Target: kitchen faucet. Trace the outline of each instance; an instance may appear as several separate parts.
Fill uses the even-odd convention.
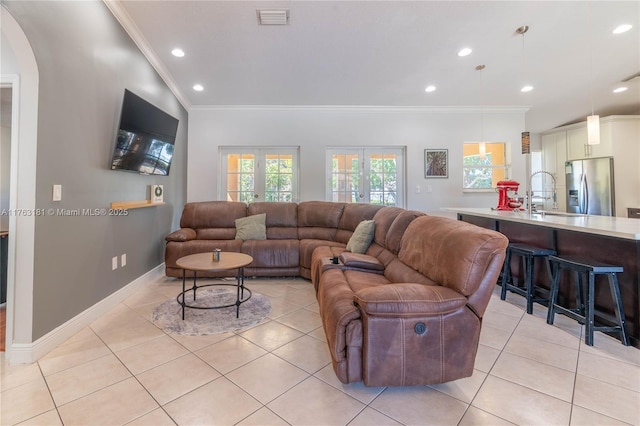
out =
[[[531,215],[533,208],[532,209],[533,203],[532,204],[533,191],[531,188],[532,180],[535,175],[542,174],[547,174],[552,178],[553,182],[553,193],[552,197],[553,201],[553,205],[552,210],[558,210],[557,197],[557,184],[555,176],[551,173],[547,171],[541,171],[537,171],[532,174],[529,178],[528,187],[527,202],[527,206],[528,214]]]

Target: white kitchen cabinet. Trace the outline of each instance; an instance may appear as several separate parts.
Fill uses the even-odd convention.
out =
[[[620,116],[618,120],[612,122],[610,136],[612,140],[614,163],[614,176],[616,216],[623,217],[627,217],[627,208],[640,208],[640,169],[638,159],[640,156],[640,116]]]
[[[640,156],[640,115],[601,117],[600,122],[600,144],[587,146],[587,132],[586,121],[580,123],[559,127],[541,134],[542,163],[546,170],[558,176],[558,204],[562,210],[566,204],[566,183],[563,162],[587,158],[614,157],[614,166],[615,206],[616,216],[627,217],[627,208],[640,208],[640,171],[638,160]],[[549,185],[545,182],[545,190]],[[566,153],[563,158],[562,150]]]
[[[595,158],[600,157],[606,157],[614,155],[613,141],[614,141],[613,135],[613,131],[614,127],[618,127],[617,123],[606,119],[602,119],[600,125],[600,145],[591,145],[591,156]]]
[[[612,129],[613,125],[611,121],[601,119],[600,126],[600,144],[596,145],[587,145],[587,131],[586,122],[578,124],[578,127],[566,130],[567,144],[567,159],[572,160],[613,156],[613,151]]]
[[[571,160],[582,159],[587,157],[587,147],[586,143],[587,139],[587,135],[586,122],[585,126],[566,130],[567,150],[567,160]]]
[[[567,160],[566,152],[567,148],[567,140],[565,131],[561,131],[555,133],[543,135],[541,139],[542,151],[543,169],[555,175],[557,181],[557,185],[561,186],[565,186],[565,163]]]
[[[557,173],[556,164],[556,142],[557,132],[552,134],[548,134],[541,137],[541,141],[542,159],[543,169],[549,171],[553,173]]]
[[[566,137],[566,131],[558,131],[558,132],[542,135],[541,140],[543,170],[553,174],[556,179],[557,203],[559,211],[566,211],[566,182],[565,169],[567,142]],[[547,174],[542,174],[542,185],[544,194],[541,194],[545,199],[543,206],[545,210],[550,210],[553,206],[552,193],[553,195],[553,180]]]

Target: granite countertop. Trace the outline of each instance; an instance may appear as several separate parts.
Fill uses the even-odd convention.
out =
[[[640,220],[631,218],[588,215],[579,215],[567,213],[560,213],[556,215],[552,211],[547,214],[530,214],[526,211],[513,212],[509,211],[499,211],[488,208],[442,208],[445,211],[493,219],[509,221],[574,231],[640,241]]]

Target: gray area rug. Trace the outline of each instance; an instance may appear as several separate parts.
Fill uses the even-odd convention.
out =
[[[166,332],[187,335],[206,335],[243,330],[259,323],[271,313],[271,301],[265,296],[254,291],[251,298],[247,302],[240,304],[239,318],[236,318],[236,306],[218,309],[199,309],[185,308],[185,321],[182,320],[180,303],[174,298],[159,305],[152,314],[152,319],[155,324]],[[208,306],[225,305],[235,303],[236,289],[208,288],[197,289],[197,299],[194,303],[192,293],[187,293],[187,304],[197,306]]]

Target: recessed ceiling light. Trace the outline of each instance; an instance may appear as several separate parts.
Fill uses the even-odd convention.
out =
[[[437,88],[433,85],[430,85],[425,88],[425,92],[429,93],[435,91],[436,89]]]
[[[628,24],[624,24],[615,28],[612,32],[614,34],[620,34],[629,31],[632,27],[632,25]]]
[[[621,87],[619,87],[613,90],[613,93],[620,93],[625,91],[629,88],[623,86]]]
[[[524,85],[526,86],[522,87],[521,92],[529,92],[533,90],[533,86],[528,85]]]
[[[200,84],[196,84],[193,86],[193,90],[198,91],[203,91],[204,89],[204,87]]]
[[[463,48],[458,52],[458,56],[462,57],[467,56],[472,52],[472,49],[468,48]]]
[[[182,49],[176,48],[171,51],[172,55],[176,56],[177,57],[184,57],[185,55],[184,51]]]

